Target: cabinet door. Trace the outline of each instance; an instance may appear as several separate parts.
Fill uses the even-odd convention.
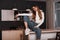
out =
[[[1,18],[2,16],[1,21],[14,21],[14,11],[12,10],[1,10]]]

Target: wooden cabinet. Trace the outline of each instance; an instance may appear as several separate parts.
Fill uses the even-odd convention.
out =
[[[2,31],[2,40],[23,40],[23,30],[9,30],[7,31]]]

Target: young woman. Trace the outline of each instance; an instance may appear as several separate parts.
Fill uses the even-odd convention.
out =
[[[39,28],[40,24],[41,26],[44,21],[44,14],[42,10],[40,10],[38,6],[33,6],[32,8],[33,12],[32,10],[32,16],[31,17],[25,16],[24,15],[24,20],[25,28],[28,29],[29,29],[35,32],[37,37],[37,40],[40,40],[41,34],[41,29]],[[27,29],[27,31],[28,31],[28,30]]]

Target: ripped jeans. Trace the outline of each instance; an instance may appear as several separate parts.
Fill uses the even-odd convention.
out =
[[[35,28],[33,27],[37,25],[35,22],[31,21],[30,20],[28,16],[24,16],[24,21],[28,23],[28,27],[33,31],[36,33],[37,39],[40,39],[41,35],[41,29],[39,28]]]

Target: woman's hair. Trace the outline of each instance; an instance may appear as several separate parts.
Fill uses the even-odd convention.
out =
[[[42,19],[42,15],[40,10],[38,6],[34,6],[32,7],[37,7],[38,14],[40,18],[41,19]],[[35,19],[36,15],[36,12],[32,9],[33,14],[32,18]]]

